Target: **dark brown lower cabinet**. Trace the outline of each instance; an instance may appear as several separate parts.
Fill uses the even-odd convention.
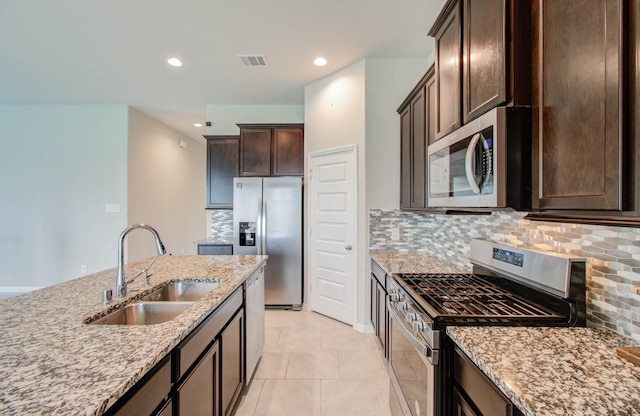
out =
[[[223,360],[221,362],[221,400],[222,412],[224,416],[228,416],[233,412],[235,404],[240,393],[244,382],[243,351],[242,347],[243,343],[243,321],[244,317],[242,309],[240,310],[222,333],[220,337],[221,348]]]
[[[184,379],[176,390],[175,398],[178,410],[177,415],[210,416],[219,416],[218,397],[219,399],[218,388],[220,355],[219,352],[219,342],[215,342],[206,352],[203,357],[190,374]]]
[[[376,336],[382,349],[384,356],[388,356],[387,345],[388,345],[387,338],[387,313],[386,298],[387,294],[386,287],[386,273],[372,260],[371,267],[370,296],[371,300],[370,313],[370,319]]]
[[[454,376],[453,403],[454,415],[463,416],[518,416],[522,414],[475,365],[464,353],[457,349],[454,351]]]
[[[454,396],[453,398],[454,402],[453,407],[455,416],[481,416],[473,410],[470,405],[460,393],[457,388],[454,388]]]
[[[173,404],[172,400],[168,400],[165,404],[160,410],[158,414],[158,416],[173,416]]]
[[[110,416],[227,416],[232,413],[240,395],[244,381],[244,325],[243,288],[239,287],[159,363],[113,406],[103,415]]]
[[[158,410],[169,395],[171,384],[171,359],[167,356],[149,372],[113,406],[104,415],[123,416],[152,415],[162,414],[162,410]]]

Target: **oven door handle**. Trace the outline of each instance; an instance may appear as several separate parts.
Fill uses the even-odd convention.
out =
[[[398,328],[404,336],[420,354],[424,356],[428,360],[431,365],[438,365],[438,356],[431,347],[427,345],[423,342],[416,338],[413,332],[399,315],[395,307],[389,299],[387,299],[387,305],[390,317],[396,323]]]

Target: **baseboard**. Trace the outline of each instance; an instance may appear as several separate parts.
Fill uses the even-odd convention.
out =
[[[353,326],[353,328],[356,330],[360,332],[367,333],[374,333],[374,329],[372,325],[370,324],[365,325],[363,324],[358,323]]]

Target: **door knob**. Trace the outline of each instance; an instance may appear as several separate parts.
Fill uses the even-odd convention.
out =
[[[348,244],[345,246],[345,250],[350,251],[352,250],[352,245]]]

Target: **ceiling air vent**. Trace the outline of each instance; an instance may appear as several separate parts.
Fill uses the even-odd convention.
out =
[[[243,66],[248,67],[266,67],[267,65],[264,55],[238,55]]]

